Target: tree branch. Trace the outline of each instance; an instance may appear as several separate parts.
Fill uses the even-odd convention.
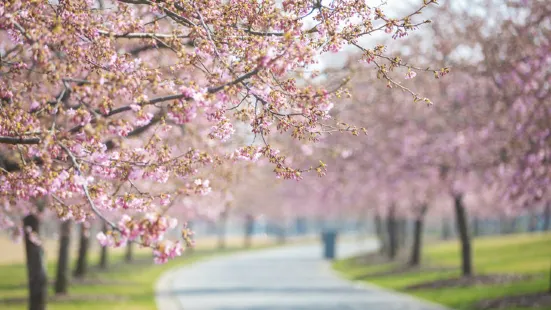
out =
[[[41,140],[40,138],[28,138],[16,137],[0,136],[0,143],[7,144],[15,145],[22,144],[29,144],[27,145],[34,144],[38,144],[42,141]]]
[[[88,186],[85,184],[83,184],[82,187],[87,200],[93,212],[97,215],[110,226],[115,229],[118,229],[118,227],[104,216],[97,208],[91,197],[89,193]],[[67,147],[62,144],[59,144],[61,148],[65,151],[70,158],[76,170],[78,175],[82,175],[81,171],[80,166],[75,157],[72,153]]]
[[[232,86],[240,83],[256,74],[260,71],[260,68],[257,68],[225,84],[215,87],[208,88],[207,92],[212,94],[222,90],[226,87]],[[178,100],[183,98],[186,96],[183,94],[176,94],[154,98],[150,100],[142,102],[138,105],[143,106],[152,105],[158,103],[173,100]],[[111,110],[108,114],[103,114],[104,117],[108,117],[131,110],[131,105],[126,105],[128,106],[123,106],[116,109]],[[74,127],[69,130],[70,133],[75,133],[83,128],[82,124]]]
[[[154,33],[130,33],[118,34],[107,32],[108,31],[99,30],[98,33],[105,36],[112,36],[115,38],[169,38],[187,38],[190,36],[186,35],[176,35],[172,34]]]

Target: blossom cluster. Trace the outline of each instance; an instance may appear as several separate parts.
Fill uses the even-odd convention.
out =
[[[369,49],[359,43],[361,38],[377,32],[400,38],[427,22],[414,17],[435,1],[425,1],[410,15],[399,18],[388,18],[384,6],[370,6],[365,1],[339,0],[326,4],[319,1],[286,0],[281,3],[243,0],[169,1],[90,1],[86,0],[34,1],[15,0],[0,3],[0,137],[0,198],[17,207],[44,197],[60,219],[86,222],[98,218],[107,221],[109,211],[123,217],[109,232],[97,235],[102,244],[112,246],[135,242],[154,247],[159,263],[182,252],[179,244],[162,241],[163,234],[171,225],[164,217],[152,216],[150,212],[169,209],[184,197],[199,197],[215,191],[208,180],[223,165],[232,166],[234,159],[270,163],[277,177],[298,180],[308,171],[325,174],[325,164],[303,169],[291,166],[291,157],[275,147],[275,141],[288,135],[297,140],[315,142],[327,131],[357,132],[353,127],[343,127],[332,114],[339,105],[345,82],[336,88],[313,82],[317,74],[304,74],[326,52],[340,52],[347,44],[371,55],[370,60],[385,82],[400,87],[391,71],[395,68],[415,68],[384,54],[384,47]],[[235,143],[243,127],[263,145]],[[19,211],[9,213],[12,217],[24,215],[29,209],[22,206]],[[147,214],[140,221],[129,214]]]

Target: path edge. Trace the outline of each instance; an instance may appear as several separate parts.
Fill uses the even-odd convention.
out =
[[[389,293],[400,297],[406,299],[429,306],[433,307],[434,309],[445,310],[454,310],[441,304],[428,300],[424,299],[405,293],[398,291],[385,288],[368,282],[355,280],[351,280],[344,277],[337,271],[333,268],[330,262],[327,266],[331,273],[332,273],[339,278],[349,282],[353,284],[354,286],[367,289]]]
[[[155,289],[155,300],[156,306],[158,310],[182,310],[181,305],[177,297],[171,293],[172,284],[177,273],[172,269],[164,272],[158,280],[156,281],[154,291]]]

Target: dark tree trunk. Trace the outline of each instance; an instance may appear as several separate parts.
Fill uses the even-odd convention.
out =
[[[80,238],[79,243],[78,256],[75,269],[73,275],[78,278],[82,278],[86,275],[87,271],[87,256],[89,245],[89,223],[81,223],[80,226]]]
[[[132,262],[133,260],[133,243],[129,241],[128,240],[126,247],[125,258],[125,262]]]
[[[392,260],[396,257],[397,253],[398,243],[397,228],[397,224],[396,220],[394,207],[391,207],[388,214],[387,223],[388,243],[388,255],[391,260]]]
[[[33,243],[32,239],[37,237],[39,233],[40,220],[37,215],[27,215],[23,220],[23,224],[25,231],[25,239],[26,259],[28,279],[28,287],[29,293],[28,300],[29,310],[46,310],[47,294],[47,276],[44,261],[42,245]]]
[[[460,238],[461,247],[462,269],[462,276],[471,276],[473,273],[472,258],[470,237],[469,234],[467,217],[465,208],[463,204],[463,197],[461,194],[454,196],[454,204],[456,219],[456,223],[458,234]]]
[[[218,224],[218,249],[225,249],[226,247],[226,229],[227,215],[227,211],[224,211],[220,216],[220,218]]]
[[[543,216],[544,218],[543,227],[543,231],[547,231],[550,229],[551,223],[551,203],[547,203],[545,208]]]
[[[244,246],[245,248],[249,248],[251,246],[252,242],[252,238],[254,227],[254,217],[248,214],[245,218],[244,237]]]
[[[70,247],[71,225],[71,221],[67,220],[60,224],[59,241],[59,250],[57,268],[56,278],[55,283],[55,294],[66,294],[68,289],[69,271],[69,251]]]
[[[449,220],[446,218],[445,217],[442,221],[442,240],[446,240],[450,239],[451,235],[451,227]]]
[[[421,208],[420,213],[415,220],[414,225],[414,231],[413,236],[414,238],[412,247],[412,251],[409,263],[410,266],[419,266],[421,261],[421,257],[422,241],[423,235],[424,217],[427,209],[426,205]]]
[[[108,247],[106,246],[101,246],[100,259],[98,266],[101,269],[107,269],[108,261]],[[107,223],[103,221],[102,226],[102,231],[105,233],[107,233],[108,229]]]
[[[377,213],[374,218],[376,233],[377,236],[380,242],[380,253],[386,253],[387,251],[387,240],[386,235],[384,231],[382,220],[379,214]]]

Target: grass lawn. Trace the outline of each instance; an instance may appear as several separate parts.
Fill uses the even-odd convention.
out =
[[[69,288],[69,295],[61,298],[56,297],[48,303],[48,309],[58,310],[72,309],[141,310],[151,310],[156,309],[154,297],[154,285],[158,277],[164,272],[174,267],[188,264],[217,255],[243,250],[240,242],[230,243],[224,251],[216,250],[212,247],[199,246],[191,255],[187,252],[181,257],[162,265],[154,265],[151,252],[146,250],[136,251],[135,262],[129,264],[123,262],[123,254],[121,250],[110,253],[109,261],[111,265],[107,271],[99,271],[92,266],[98,262],[98,252],[97,248],[93,250],[89,259],[90,271],[84,282],[73,280]],[[0,263],[0,309],[4,310],[27,309],[26,300],[27,293],[26,282],[26,271],[24,263]],[[49,280],[53,281],[55,274],[55,263],[51,258],[47,264]],[[262,241],[256,240],[252,249],[257,249],[275,245],[270,240]],[[49,285],[49,289],[53,298],[53,285]],[[72,255],[71,260],[76,256]]]
[[[405,292],[421,298],[445,305],[455,309],[473,309],[476,302],[483,299],[497,298],[502,296],[541,292],[546,291],[549,286],[549,272],[551,265],[551,233],[540,233],[536,234],[528,234],[478,238],[473,241],[474,259],[475,272],[479,274],[520,274],[533,275],[532,278],[510,283],[451,288],[405,290],[408,286],[425,282],[459,276],[460,259],[458,242],[456,241],[427,246],[423,249],[425,266],[442,268],[423,268],[419,270],[400,273],[383,275],[382,272],[392,270],[404,263],[399,262],[370,265],[361,264],[357,258],[351,258],[334,262],[334,268],[348,278],[352,280],[364,281],[388,288]],[[551,310],[551,307],[540,307],[539,309]]]

